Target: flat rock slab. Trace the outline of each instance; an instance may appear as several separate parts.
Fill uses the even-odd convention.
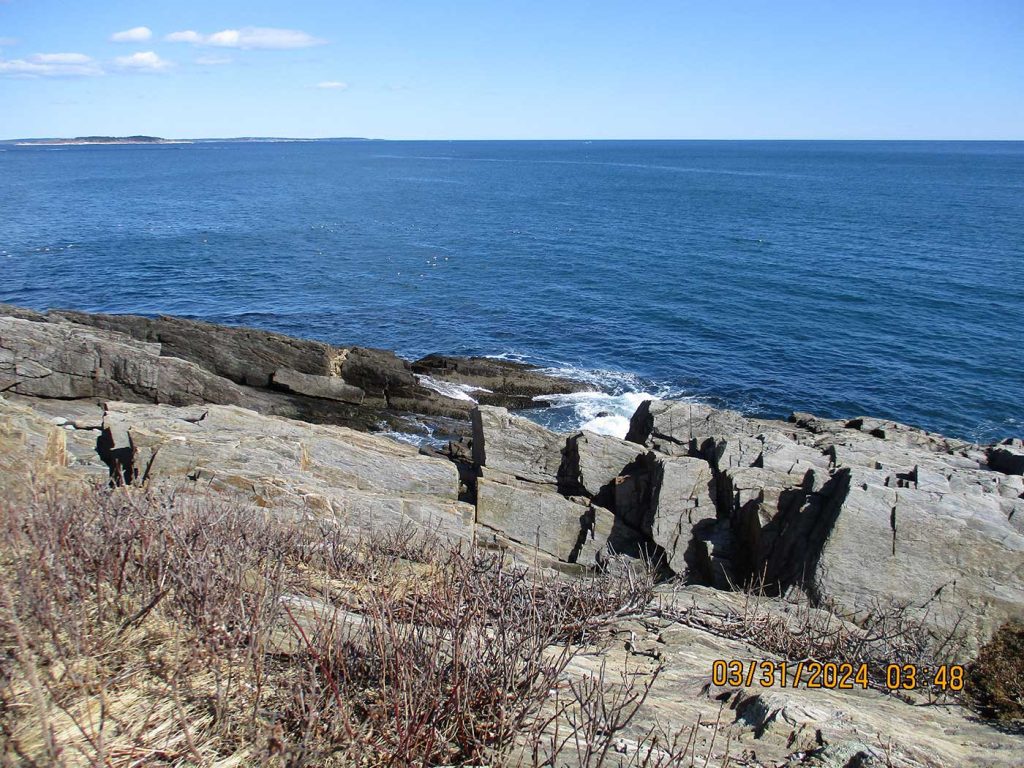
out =
[[[356,404],[361,404],[365,396],[365,392],[361,389],[347,383],[339,376],[327,376],[307,374],[287,368],[278,368],[273,375],[273,384],[291,392],[307,396]]]
[[[485,478],[478,480],[477,497],[477,522],[521,544],[550,554],[565,562],[573,562],[585,539],[584,533],[593,527],[593,516],[589,506],[568,499],[553,491],[527,483],[516,483],[515,479],[507,483]]]
[[[458,419],[467,423],[472,402],[446,397],[420,384],[407,362],[390,351],[359,347],[342,348],[250,328],[229,327],[172,317],[154,318],[58,311],[42,314],[0,304],[0,389],[42,398],[95,398],[180,405],[197,403],[234,404],[257,411],[316,423],[342,424],[373,432],[383,423],[395,427],[406,411],[438,419]]]
[[[252,328],[223,326],[194,320],[165,316],[154,318],[131,315],[110,315],[59,310],[49,315],[80,325],[122,333],[140,341],[159,344],[165,354],[190,361],[217,375],[241,384],[262,387],[268,386],[274,371],[281,367],[287,367],[302,373],[321,375],[330,375],[331,362],[337,353],[331,346],[322,342],[295,339],[284,335]]]
[[[340,427],[313,425],[259,414],[236,407],[200,406],[188,408],[108,403],[103,429],[113,444],[125,433],[133,453],[134,471],[139,478],[190,480],[247,494],[256,504],[284,512],[334,516],[353,529],[393,529],[408,523],[461,539],[472,537],[473,507],[458,502],[458,473],[453,463],[420,455],[414,446]]]
[[[234,384],[184,360],[162,356],[160,344],[140,342],[128,335],[119,332],[88,328],[65,322],[39,322],[0,315],[0,389],[34,397],[62,399],[89,398],[114,398],[135,401],[163,402],[180,405],[202,402],[236,404],[244,399],[243,392]]]

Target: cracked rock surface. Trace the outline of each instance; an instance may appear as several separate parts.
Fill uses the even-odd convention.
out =
[[[874,691],[712,685],[711,668],[715,660],[784,660],[769,647],[727,629],[748,613],[751,590],[760,594],[760,616],[791,622],[798,597],[805,612],[855,632],[877,606],[896,605],[937,635],[957,633],[965,663],[1005,620],[1024,615],[1024,445],[1017,439],[982,447],[876,418],[823,419],[799,412],[786,421],[755,419],[693,403],[647,401],[635,412],[627,441],[585,432],[557,434],[503,408],[448,397],[423,385],[424,377],[493,390],[492,402],[513,404],[563,384],[515,367],[437,355],[413,365],[379,349],[339,348],[246,329],[226,329],[183,320],[34,312],[2,307],[0,318],[0,493],[8,504],[27,491],[30,477],[61,483],[159,483],[211,492],[273,514],[360,530],[428,530],[450,540],[506,549],[525,564],[572,574],[634,569],[640,560],[652,563],[666,582],[638,615],[614,621],[612,642],[578,655],[568,675],[577,680],[600,673],[648,678],[663,665],[649,697],[617,748],[626,756],[651,727],[690,728],[708,752],[716,721],[751,765],[1017,766],[1024,751],[1022,736],[996,731],[949,701],[935,707]],[[430,452],[365,431],[406,411],[450,414],[464,426],[446,452]]]

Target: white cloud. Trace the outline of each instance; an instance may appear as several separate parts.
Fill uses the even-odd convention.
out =
[[[347,83],[340,81],[324,81],[317,84],[316,87],[320,89],[333,90],[345,90],[349,87]]]
[[[10,37],[0,37],[0,47],[10,46],[14,46],[18,44],[18,39]]]
[[[89,56],[77,53],[46,53],[32,55],[26,59],[0,60],[0,75],[28,77],[72,77],[95,76],[104,74],[102,67]]]
[[[207,35],[191,30],[172,33],[163,38],[168,42],[182,42],[214,47],[245,49],[253,49],[278,50],[307,48],[327,43],[305,32],[297,30],[270,28],[247,27],[239,29],[227,29]]]
[[[205,38],[196,31],[190,30],[177,32],[166,35],[164,40],[168,42],[180,42],[197,44],[201,44]]]
[[[115,61],[118,67],[130,70],[144,72],[154,72],[163,71],[173,66],[172,62],[162,59],[159,55],[151,51],[146,52],[138,52],[129,56],[117,57]]]
[[[51,54],[37,54],[31,57],[30,60],[40,64],[75,65],[89,64],[93,61],[89,56],[77,53],[55,53]]]
[[[144,42],[150,40],[153,35],[152,30],[144,26],[137,27],[115,33],[110,37],[110,41],[115,42]]]
[[[200,56],[194,62],[199,65],[212,66],[226,65],[232,63],[233,59],[228,56]]]

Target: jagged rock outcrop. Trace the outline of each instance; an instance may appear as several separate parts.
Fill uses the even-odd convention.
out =
[[[988,463],[999,447],[988,450],[888,421],[862,418],[845,421],[819,419],[796,413],[790,423],[755,420],[686,403],[651,403],[639,408],[631,425],[630,438],[651,448],[708,459],[716,477],[718,522],[695,537],[697,543],[725,538],[729,572],[737,581],[783,592],[793,586],[806,590],[816,602],[853,616],[866,614],[884,604],[903,604],[945,632],[956,625],[964,636],[985,639],[1005,618],[1024,612],[1024,538],[1018,516],[1024,512],[1021,482]],[[695,560],[713,568],[715,558],[706,545]]]
[[[758,431],[756,423],[744,418],[738,412],[716,409],[699,403],[650,400],[640,405],[631,420],[626,440],[646,445],[667,455],[690,455],[703,439],[715,435],[738,435],[755,436]]]
[[[613,568],[626,525],[618,513],[582,498],[561,495],[554,484],[529,482],[482,466],[476,507],[455,501],[457,479],[451,462],[418,455],[414,448],[366,433],[260,415],[234,406],[107,403],[105,412],[93,403],[9,395],[0,397],[0,490],[6,503],[17,499],[30,472],[66,485],[107,471],[94,451],[97,437],[125,457],[130,480],[173,484],[179,494],[196,490],[232,505],[240,498],[277,514],[318,522],[338,520],[355,530],[391,530],[400,525],[436,530],[446,537],[541,554],[522,561],[541,567],[563,561]],[[715,684],[711,671],[718,660],[734,660],[744,666],[788,662],[790,680],[796,663],[765,644],[752,644],[753,626],[787,627],[799,643],[808,624],[817,622],[818,631],[857,631],[857,625],[829,613],[775,599],[672,583],[657,588],[653,600],[641,608],[644,617],[612,617],[598,642],[586,637],[562,676],[565,685],[584,685],[594,679],[631,681],[645,696],[614,741],[616,759],[641,761],[655,732],[692,738],[693,753],[722,763],[726,752],[752,765],[902,765],[912,768],[952,765],[1007,768],[1018,765],[1022,737],[1009,729],[994,729],[952,701],[933,707],[924,691],[897,696],[855,685],[850,691],[803,685]],[[646,478],[656,490],[657,511],[649,523],[654,532],[671,505],[689,506],[687,525],[718,498],[714,466],[702,457],[668,456],[636,444],[638,455],[612,482],[616,486]],[[921,463],[917,471],[882,492],[939,494],[984,486],[996,507],[1020,486],[1021,477],[984,469],[962,476]],[[336,597],[346,584],[322,596],[284,595],[288,627],[313,627],[310,617],[322,611],[347,629],[368,620]],[[276,655],[306,654],[302,641],[289,633],[269,640]],[[858,471],[891,471],[844,468],[834,474],[856,484]],[[724,472],[778,472],[772,469],[731,465]],[[563,435],[565,442],[587,446],[591,435]],[[411,579],[428,578],[429,565],[410,569]],[[866,445],[857,455],[886,452]],[[607,459],[604,472],[617,460]]]
[[[480,406],[472,412],[474,427],[472,453],[480,478],[477,484],[478,518],[490,526],[507,531],[522,526],[511,538],[569,562],[583,563],[579,553],[585,553],[586,564],[598,564],[620,553],[646,557],[672,572],[683,574],[694,555],[693,527],[715,519],[713,474],[707,462],[700,458],[665,455],[617,438],[586,432],[560,435],[498,407]]]
[[[584,431],[570,436],[566,439],[559,471],[559,483],[563,490],[570,493],[581,493],[594,498],[596,502],[608,507],[613,502],[615,479],[621,475],[624,469],[638,460],[645,452],[640,446],[614,437]]]
[[[43,443],[66,464],[96,472],[101,458],[114,467],[115,479],[169,477],[233,488],[288,512],[329,514],[356,524],[436,523],[453,535],[473,536],[475,531],[563,563],[606,565],[620,555],[651,557],[671,573],[718,587],[755,586],[777,594],[797,589],[847,616],[860,616],[881,601],[905,604],[943,629],[958,621],[964,633],[981,640],[1004,618],[1024,613],[1024,444],[1013,440],[991,446],[977,446],[882,419],[831,420],[795,413],[790,422],[756,419],[694,403],[647,401],[635,412],[626,441],[585,432],[560,435],[500,408],[442,394],[424,385],[425,376],[516,397],[565,387],[517,364],[435,356],[411,364],[386,351],[305,342],[249,329],[228,329],[181,319],[33,312],[0,306],[0,388],[11,398],[80,410],[82,416],[42,409],[54,421]],[[416,449],[365,436],[278,419],[371,428],[397,420],[405,410],[452,416],[455,433],[471,414],[472,444],[453,443],[441,459],[416,456]],[[89,422],[99,400],[110,403],[101,429]],[[443,488],[427,480],[441,471]]]

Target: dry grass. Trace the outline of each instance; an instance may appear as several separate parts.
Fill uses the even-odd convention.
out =
[[[575,706],[557,704],[561,676],[581,643],[594,641],[613,617],[635,611],[651,598],[647,579],[558,580],[529,574],[498,554],[448,546],[404,531],[355,541],[330,523],[284,523],[256,510],[207,496],[123,487],[68,493],[49,485],[32,491],[26,503],[0,502],[0,740],[3,765],[379,766],[495,764],[516,747],[542,761],[540,743],[573,713],[575,727],[585,728],[612,688],[580,689]],[[558,764],[558,752],[548,753],[547,764]]]

